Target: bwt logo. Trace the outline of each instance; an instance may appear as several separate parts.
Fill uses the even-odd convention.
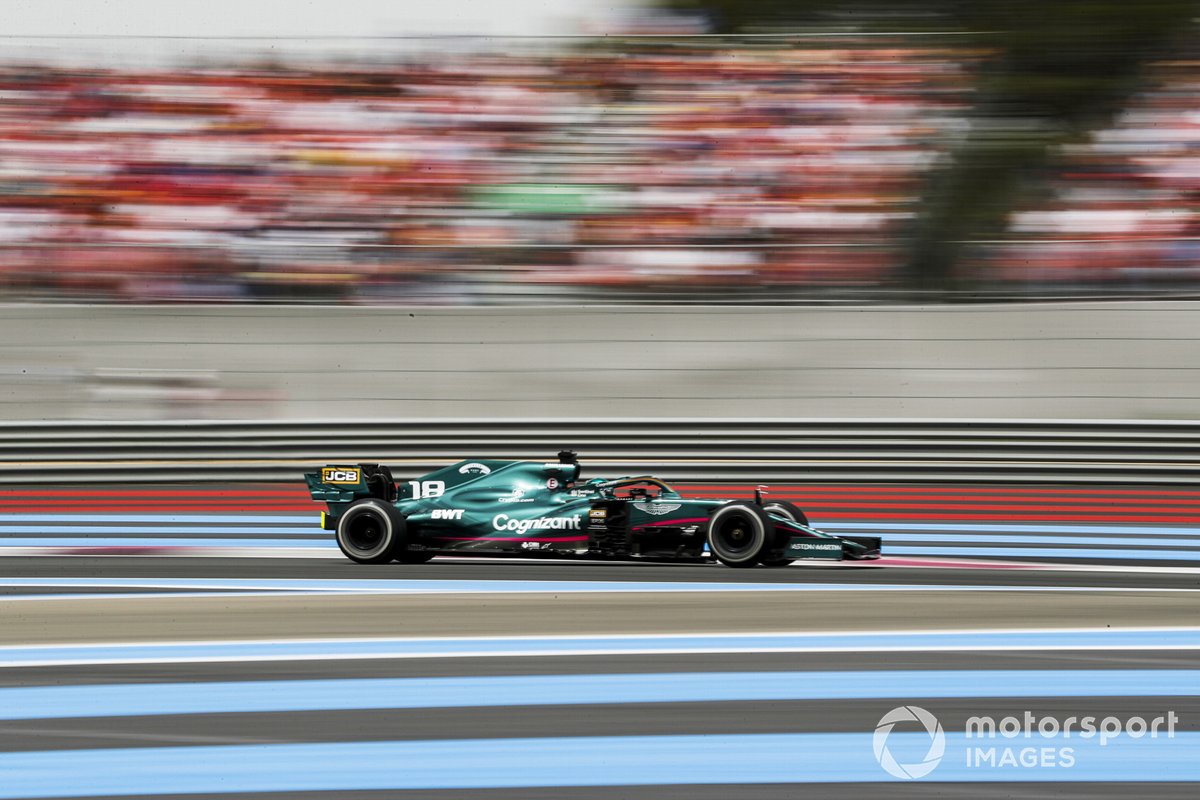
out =
[[[465,511],[461,509],[433,509],[431,518],[434,520],[461,520]]]
[[[932,772],[942,760],[946,747],[946,736],[938,719],[928,711],[918,706],[903,706],[892,709],[883,716],[876,727],[873,738],[873,748],[876,759],[882,768],[894,777],[909,780],[922,778]],[[930,745],[925,755],[921,760],[911,763],[899,763],[888,748],[887,741],[894,727],[900,722],[915,722],[923,726],[930,739]]]
[[[347,468],[328,467],[322,469],[322,483],[358,483],[360,479],[360,473],[359,469]]]

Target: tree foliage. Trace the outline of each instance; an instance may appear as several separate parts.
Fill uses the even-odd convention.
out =
[[[950,166],[931,175],[921,203],[922,212],[912,233],[907,275],[909,286],[924,292],[963,288],[958,266],[966,239],[997,236],[1020,193],[1042,171],[1053,148],[1108,121],[1135,88],[1144,63],[1173,48],[1191,29],[1197,0],[900,0],[884,3],[874,0],[667,0],[667,6],[705,12],[720,32],[734,33],[765,29],[802,31],[818,26],[880,31],[932,30],[961,32],[962,39],[993,54],[979,75],[971,131],[953,152]]]

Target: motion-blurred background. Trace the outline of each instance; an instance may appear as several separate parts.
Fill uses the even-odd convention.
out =
[[[1200,280],[1200,64],[1192,2],[1091,0],[1050,4],[1014,0],[879,2],[848,0],[682,0],[663,6],[537,11],[514,0],[515,28],[547,34],[427,37],[455,23],[414,28],[383,4],[357,4],[359,36],[311,25],[292,38],[235,39],[232,30],[291,30],[282,12],[275,26],[198,25],[194,38],[142,38],[163,27],[107,24],[99,11],[74,14],[76,25],[32,18],[0,41],[0,291],[11,300],[224,301],[483,304],[538,301],[738,301],[885,300],[912,295],[1033,297],[1194,291]],[[481,28],[469,15],[454,32]]]
[[[483,395],[541,414],[608,392],[633,410],[647,399],[752,398],[734,413],[944,415],[1187,416],[1197,393],[1186,375],[1132,375],[1128,368],[1180,369],[1188,357],[1146,343],[1191,342],[1192,311],[1141,304],[1132,316],[1046,312],[1035,320],[1013,306],[988,306],[988,321],[946,312],[946,301],[1189,299],[1200,286],[1200,69],[1195,3],[1182,0],[1032,2],[1028,0],[736,0],[604,3],[450,2],[429,10],[376,2],[172,4],[127,0],[91,10],[68,2],[14,3],[0,43],[0,300],[12,303],[294,303],[405,308],[609,304],[764,304],[867,308],[842,318],[795,315],[764,329],[730,317],[596,322],[584,336],[570,315],[551,330],[516,335],[524,316],[473,317],[444,335],[425,369],[476,376],[460,386],[407,372],[402,389],[388,386],[381,364],[430,357],[429,325],[398,329],[407,318],[311,310],[272,327],[259,312],[187,311],[192,327],[179,332],[174,314],[10,308],[1,323],[9,416],[109,416],[159,415],[337,416],[336,408],[290,402],[306,381],[296,361],[341,374],[333,396],[368,401],[353,413],[456,413]],[[539,360],[561,368],[550,347],[609,342],[663,372],[723,369],[753,350],[764,360],[750,376],[694,374],[690,389],[660,392],[635,375],[559,391],[576,376],[488,383],[487,370]],[[898,302],[937,306],[903,325],[869,310]],[[984,405],[958,402],[1037,384],[1021,402]],[[1038,381],[1070,368],[1103,370],[1050,387]],[[860,370],[853,380],[802,371],[849,367]],[[1108,345],[1098,361],[1095,344],[1133,332],[1134,345]],[[499,343],[456,360],[453,344]],[[684,350],[645,350],[673,333]],[[962,344],[984,331],[989,350]],[[581,355],[604,372],[599,348]],[[262,376],[291,370],[287,384]]]
[[[1037,797],[1126,798],[1200,798],[1200,594],[1200,39],[1195,2],[1167,0],[0,0],[0,797],[379,798],[560,800]],[[559,563],[586,536],[528,537],[514,556],[358,567],[343,557],[300,476],[324,465],[383,464],[433,497],[432,472],[462,459],[543,461],[574,448],[587,477],[654,474],[698,498],[762,498],[839,536],[882,536],[880,561],[799,565],[733,570],[711,564]],[[496,500],[495,539],[514,521],[539,534],[585,517],[518,506],[538,490],[518,483]],[[671,517],[622,533],[614,515],[592,551],[663,552]],[[431,542],[420,519],[387,514],[389,542]],[[930,773],[940,786],[878,782]],[[690,517],[687,537],[713,527]]]

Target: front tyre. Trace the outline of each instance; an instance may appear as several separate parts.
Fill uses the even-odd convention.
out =
[[[809,522],[805,514],[799,507],[792,503],[786,501],[772,500],[763,504],[762,509],[770,514],[774,514],[785,518],[805,526],[809,526]]]
[[[803,511],[797,506],[789,502],[776,500],[764,503],[762,507],[767,513],[782,517],[808,527],[809,522]],[[787,566],[793,563],[794,559],[779,557],[775,558],[767,557],[760,562],[765,566],[772,567],[780,567]]]
[[[403,546],[405,531],[405,520],[393,506],[377,499],[367,498],[355,502],[339,517],[336,530],[337,543],[342,552],[353,561],[364,564],[380,564],[390,562]]]
[[[772,542],[773,526],[767,514],[757,506],[745,503],[730,503],[718,508],[710,518],[708,528],[708,541],[709,549],[717,559],[728,566],[737,568],[753,566],[770,551]]]

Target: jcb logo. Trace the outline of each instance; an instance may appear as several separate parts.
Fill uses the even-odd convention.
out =
[[[358,483],[360,480],[360,470],[351,468],[347,468],[327,467],[322,469],[322,482],[327,484],[346,483]]]
[[[461,520],[464,512],[462,509],[434,509],[432,512],[432,519],[437,520]]]

